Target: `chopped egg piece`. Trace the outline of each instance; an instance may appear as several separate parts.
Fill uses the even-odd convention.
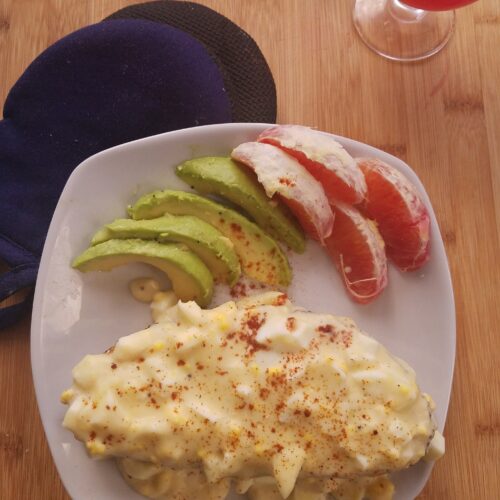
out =
[[[443,436],[440,432],[436,431],[432,439],[429,444],[424,460],[428,462],[434,461],[440,458],[444,455],[445,451],[445,441]]]

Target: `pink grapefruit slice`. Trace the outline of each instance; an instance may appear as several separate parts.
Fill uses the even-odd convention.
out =
[[[304,230],[310,237],[323,243],[331,234],[334,221],[334,217],[327,198],[321,184],[296,160],[275,146],[257,142],[248,142],[240,145],[234,149],[231,155],[233,159],[252,169],[269,197],[273,197],[276,193],[297,218]]]
[[[366,185],[362,174],[353,158],[349,154],[331,135],[304,126],[294,125],[279,125],[268,129],[261,133],[258,139],[259,142],[275,145],[298,160],[323,186],[326,194],[330,201],[340,201],[350,204],[360,203],[363,199],[366,191]]]
[[[371,302],[381,294],[387,284],[387,261],[384,249],[384,243],[374,223],[364,217],[357,209],[344,204],[331,205],[335,215],[335,224],[331,235],[326,241],[326,248],[343,279],[346,290],[354,301],[364,304]]]
[[[386,245],[386,251],[389,258],[403,271],[410,271],[418,269],[428,261],[430,256],[430,218],[428,212],[415,187],[403,174],[393,167],[377,159],[358,159],[358,164],[364,175],[367,185],[367,195],[360,207],[362,212],[369,218],[374,220]]]

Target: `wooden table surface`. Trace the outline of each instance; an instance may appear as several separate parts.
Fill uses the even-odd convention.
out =
[[[458,12],[457,32],[446,50],[426,62],[406,65],[391,63],[371,53],[355,35],[351,22],[351,0],[199,0],[235,21],[254,37],[267,59],[275,77],[278,94],[278,121],[306,124],[362,141],[397,155],[409,163],[422,179],[433,203],[446,246],[455,292],[457,323],[457,357],[452,397],[446,426],[447,454],[437,465],[420,499],[494,499],[500,497],[500,384],[498,354],[500,348],[499,265],[500,178],[500,1],[483,0]],[[0,500],[57,499],[68,498],[55,469],[42,428],[34,396],[29,355],[29,317],[0,335]],[[0,0],[0,101],[35,56],[65,34],[99,20],[130,2],[117,0]]]

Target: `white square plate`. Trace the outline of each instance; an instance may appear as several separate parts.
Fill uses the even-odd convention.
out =
[[[126,207],[140,196],[156,189],[169,188],[189,190],[187,186],[175,176],[174,167],[186,159],[207,155],[228,155],[232,148],[245,141],[254,140],[267,124],[223,124],[176,131],[128,143],[100,153],[84,161],[71,175],[60,198],[50,226],[43,253],[35,293],[31,335],[32,369],[40,413],[53,457],[67,491],[76,500],[121,500],[139,498],[123,481],[112,461],[94,461],[87,457],[84,447],[61,425],[66,407],[59,402],[60,393],[71,385],[71,369],[85,354],[102,352],[116,342],[118,338],[143,328],[151,322],[148,306],[134,301],[128,292],[127,283],[133,277],[145,275],[159,276],[156,272],[140,265],[118,268],[109,273],[83,275],[70,267],[71,260],[87,247],[91,237],[100,226],[126,214]],[[455,354],[455,314],[452,286],[442,239],[430,201],[416,174],[402,161],[384,152],[352,140],[336,137],[353,156],[375,156],[401,170],[417,187],[431,216],[431,260],[421,271],[403,274],[390,265],[388,288],[374,303],[366,306],[357,305],[348,298],[333,264],[317,244],[309,240],[306,254],[289,256],[295,277],[288,293],[294,302],[310,310],[352,317],[360,327],[380,341],[394,354],[408,362],[416,371],[421,388],[432,395],[437,405],[436,416],[440,430],[444,427],[451,386]],[[422,463],[395,475],[397,500],[412,499],[421,491],[431,472],[432,465]],[[224,294],[218,293],[218,301],[225,299]]]

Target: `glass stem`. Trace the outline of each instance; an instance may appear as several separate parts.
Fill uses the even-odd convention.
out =
[[[401,22],[405,23],[409,23],[420,22],[428,13],[424,10],[420,9],[409,6],[399,0],[389,0],[387,4],[387,8],[393,18]]]

